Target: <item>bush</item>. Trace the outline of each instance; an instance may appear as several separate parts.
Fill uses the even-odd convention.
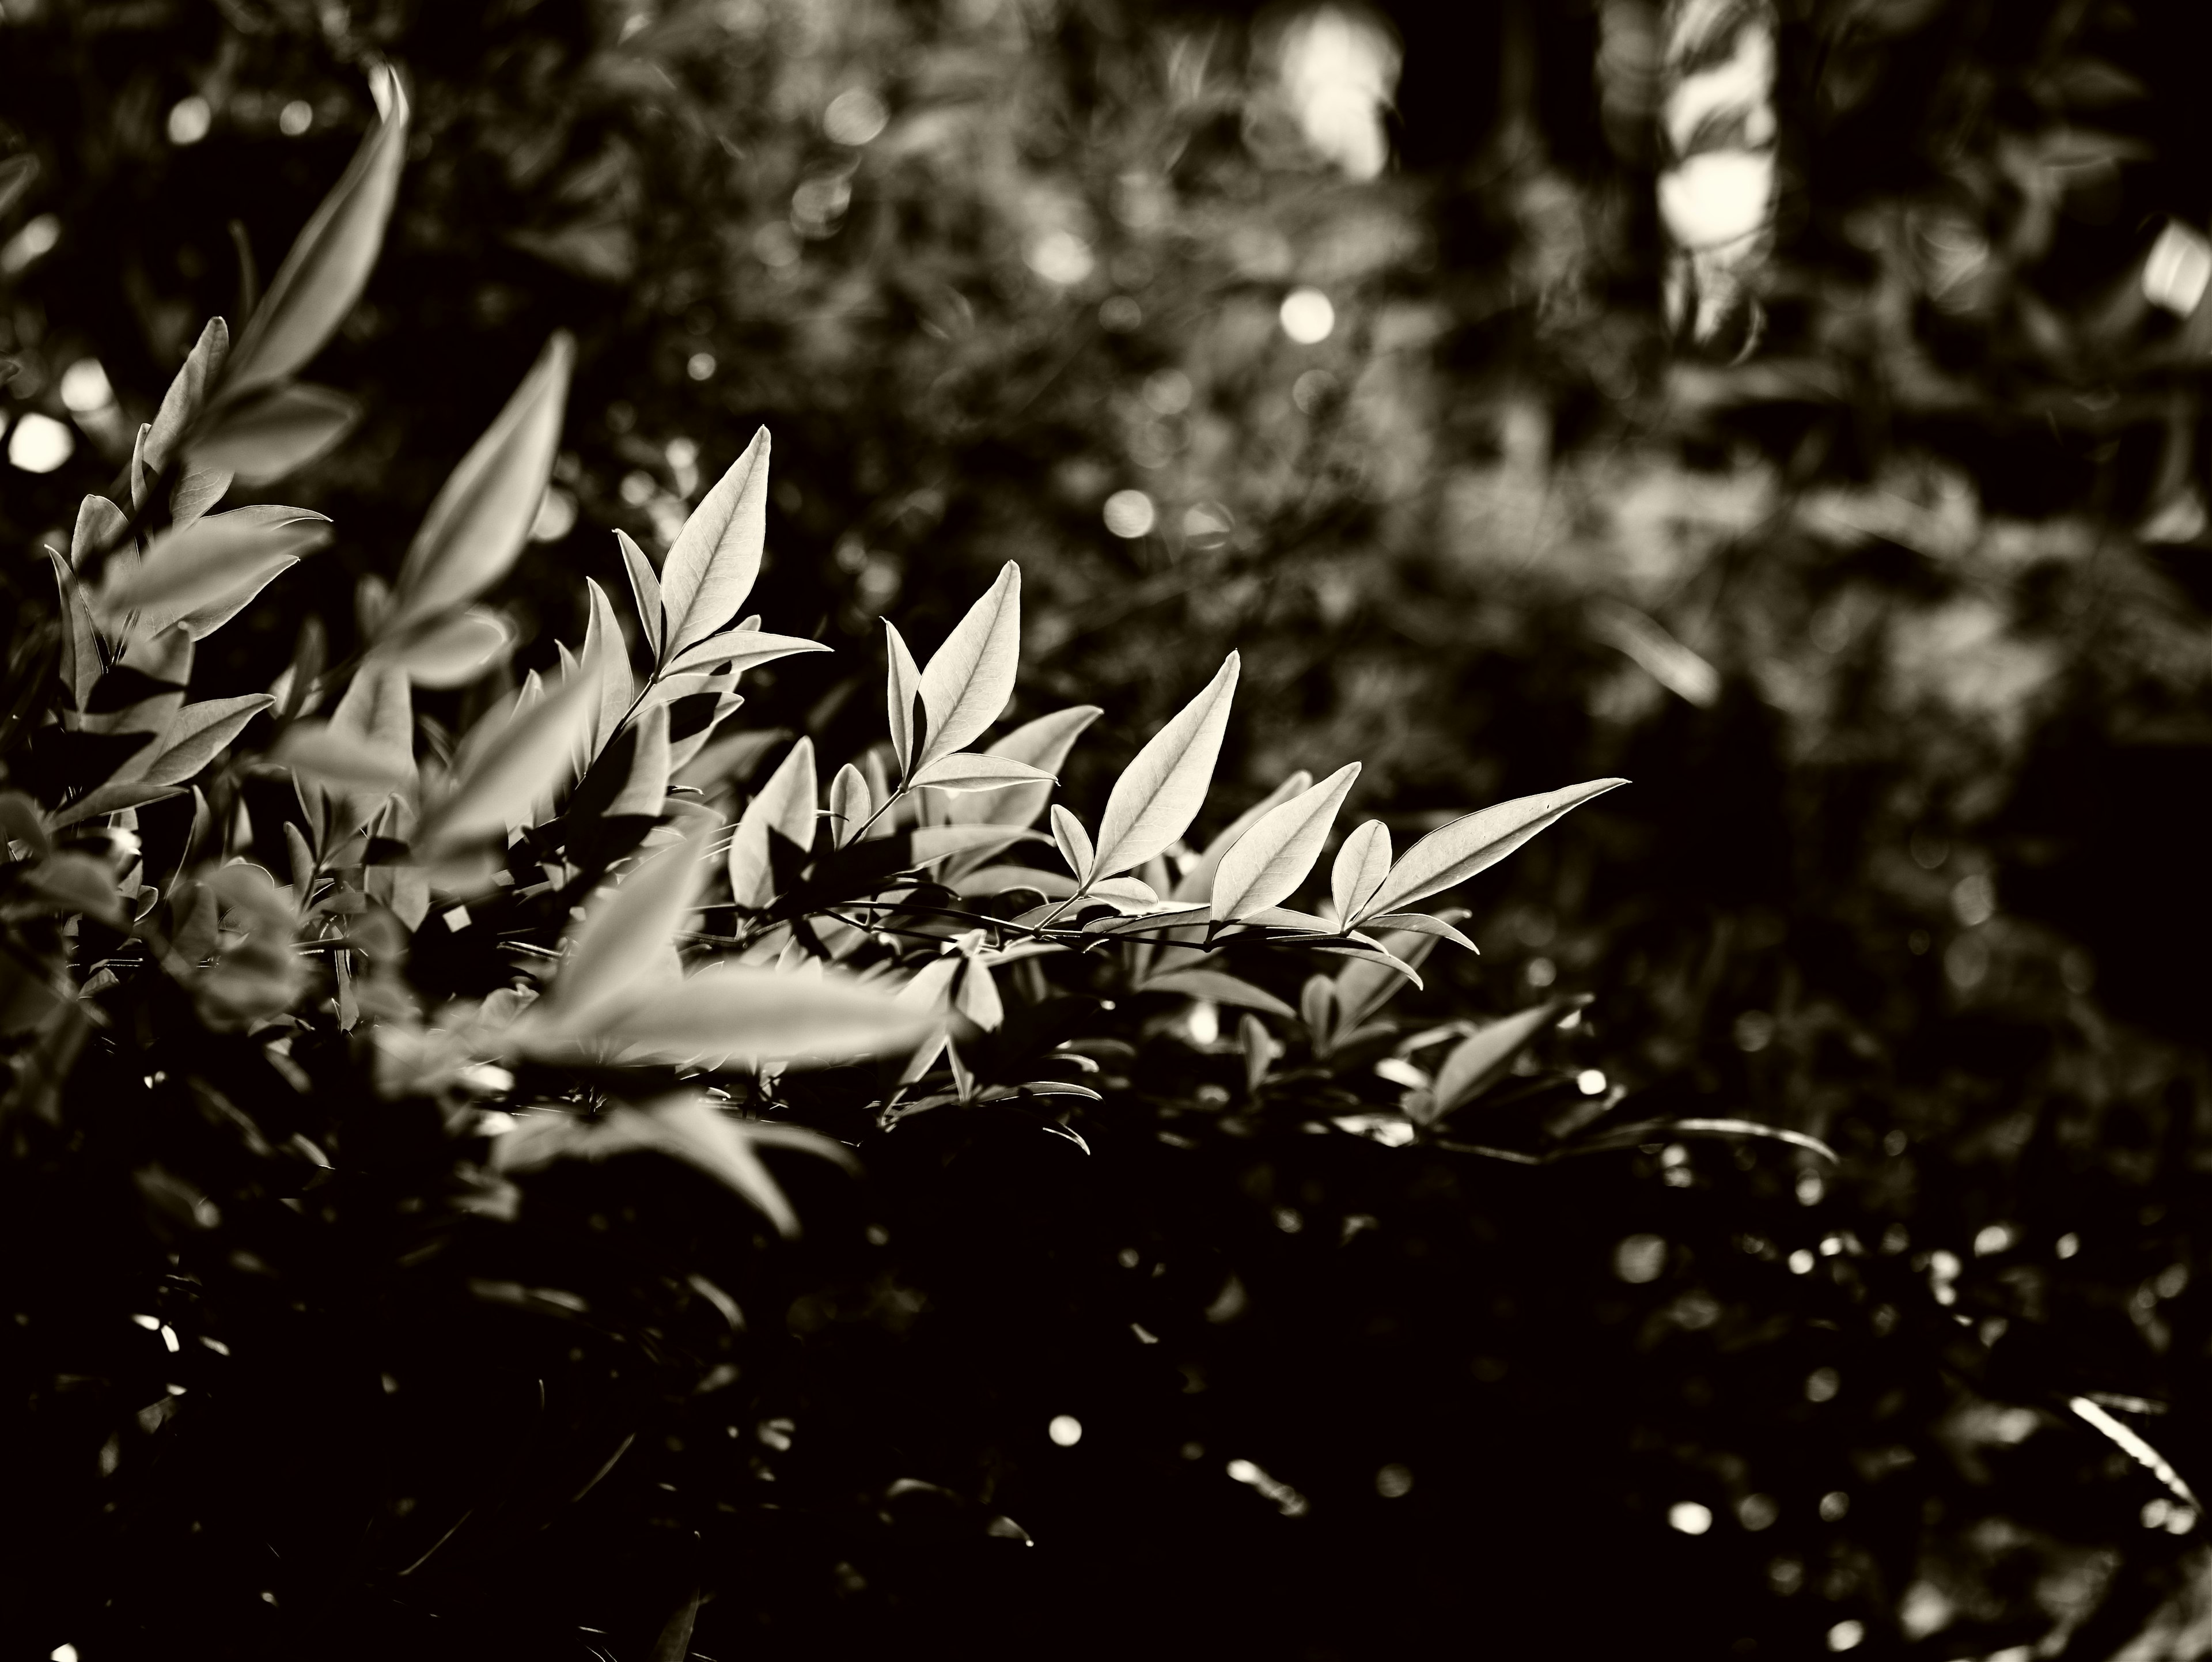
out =
[[[653,560],[619,532],[632,617],[587,581],[589,628],[557,673],[495,694],[516,631],[480,600],[514,563],[549,484],[573,349],[558,335],[434,501],[393,581],[362,583],[359,652],[336,664],[311,626],[271,691],[193,699],[195,652],[330,534],[308,509],[216,506],[237,483],[275,479],[338,441],[358,412],[343,395],[297,379],[364,285],[393,201],[409,110],[388,79],[384,114],[237,338],[210,322],[132,451],[121,502],[87,497],[69,551],[49,550],[58,603],[12,641],[7,824],[9,1248],[23,1263],[65,1242],[17,1320],[32,1407],[15,1452],[47,1533],[10,1571],[16,1629],[116,1654],[190,1635],[203,1655],[619,1635],[682,1655],[702,1620],[741,1643],[810,1644],[822,1592],[905,1624],[957,1621],[1041,1521],[1065,1584],[1090,1520],[1036,1467],[1089,1443],[1132,1458],[1078,1484],[1106,1518],[1156,1510],[1209,1440],[1171,1434],[1184,1395],[1250,1396],[1213,1434],[1263,1448],[1300,1399],[1209,1358],[1204,1332],[1279,1300],[1346,1298],[1340,1255],[1464,1160],[1528,1167],[1684,1135],[1812,1139],[1732,1121],[1639,1122],[1600,1073],[1533,1062],[1588,1001],[1563,994],[1498,1020],[1400,1020],[1390,1007],[1465,913],[1421,910],[1620,780],[1602,778],[1449,820],[1398,855],[1379,820],[1341,839],[1321,910],[1294,910],[1360,768],[1292,776],[1197,848],[1182,840],[1202,812],[1239,672],[1235,654],[1122,770],[1091,825],[1048,797],[1095,706],[1042,713],[974,750],[1018,698],[1022,575],[1011,563],[922,664],[886,624],[888,739],[820,782],[812,737],[725,729],[746,670],[823,646],[738,618],[762,564],[769,445],[760,433]],[[810,1213],[832,1221],[829,1248],[809,1260],[774,1251],[717,1188],[787,1240]],[[1396,1501],[1414,1476],[1351,1439],[1341,1461]],[[1241,1454],[1229,1472],[1291,1518],[1310,1499]],[[801,1156],[873,1173],[870,1202],[825,1183]],[[1006,1619],[1043,1620],[1035,1576]],[[546,1567],[591,1539],[592,1574]],[[1391,1164],[1437,1160],[1407,1194]]]

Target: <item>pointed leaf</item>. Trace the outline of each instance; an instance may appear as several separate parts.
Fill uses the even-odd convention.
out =
[[[802,849],[810,851],[813,844],[817,787],[811,738],[803,734],[743,813],[731,845],[727,863],[735,901],[738,905],[758,909],[771,904],[775,895],[768,837],[772,830]]]
[[[1277,906],[1303,883],[1319,855],[1344,798],[1358,775],[1360,764],[1354,762],[1266,814],[1228,850],[1217,872],[1211,897],[1211,915],[1218,922],[1230,922]]]
[[[184,705],[161,741],[162,748],[139,776],[149,784],[180,785],[191,778],[233,743],[252,719],[276,702],[268,694],[254,694]]]
[[[503,409],[451,474],[431,504],[403,563],[385,631],[392,632],[463,607],[504,576],[523,546],[545,490],[560,432],[574,354],[574,342],[567,332],[556,332]]]
[[[80,714],[87,710],[92,691],[104,670],[96,627],[82,587],[60,553],[49,549],[48,557],[54,569],[64,624],[61,634],[61,674],[70,691],[73,710]]]
[[[887,657],[887,706],[890,736],[902,780],[912,773],[915,760],[914,715],[922,707],[919,691],[921,674],[897,629],[887,618],[883,620],[886,633]]]
[[[551,994],[554,1006],[573,1018],[585,1019],[598,1004],[630,995],[673,959],[676,934],[696,905],[709,868],[705,857],[717,831],[713,819],[703,815],[693,823],[681,841],[650,855],[613,886],[601,890],[585,905],[583,920],[571,931],[565,947],[565,962]]]
[[[921,673],[919,691],[929,716],[930,734],[915,768],[925,770],[931,763],[957,752],[997,721],[1012,697],[1019,654],[1020,618],[1020,576],[1018,566],[1009,561],[992,586],[950,634]]]
[[[1218,755],[1240,667],[1239,655],[1232,651],[1207,686],[1147,743],[1114,785],[1099,830],[1094,872],[1110,877],[1141,865],[1182,835],[1203,804]]]
[[[480,721],[463,741],[456,758],[455,780],[443,799],[425,813],[416,841],[420,850],[447,850],[501,832],[527,819],[536,803],[556,792],[573,773],[572,751],[592,712],[588,679],[579,678],[564,682],[538,698],[530,699],[527,688],[514,701]]]
[[[1441,918],[1418,913],[1388,913],[1366,919],[1365,928],[1397,930],[1436,936],[1449,941],[1480,956],[1480,947],[1451,923]]]
[[[46,823],[56,831],[90,818],[141,807],[185,794],[179,788],[157,785],[142,780],[120,783],[112,782],[100,786],[82,797],[56,812]]]
[[[672,657],[714,633],[735,618],[757,579],[763,552],[771,440],[763,427],[689,518],[671,549],[659,578],[667,624],[667,652]]]
[[[843,765],[834,777],[829,792],[829,811],[833,824],[835,845],[842,849],[851,842],[872,813],[873,807],[866,781],[858,768],[848,763]]]
[[[1587,996],[1556,998],[1492,1023],[1456,1045],[1439,1068],[1432,1090],[1433,1117],[1442,1119],[1495,1082],[1533,1040],[1588,1001]]]
[[[234,481],[234,475],[228,471],[200,467],[187,467],[179,478],[171,495],[170,515],[173,527],[180,529],[197,521],[227,494]]]
[[[1279,998],[1237,977],[1218,971],[1202,969],[1177,969],[1154,976],[1137,989],[1142,993],[1170,992],[1290,1018],[1297,1013]]]
[[[463,686],[477,679],[512,652],[517,633],[505,615],[474,606],[407,637],[403,642],[381,650],[417,685],[437,689]]]
[[[1048,775],[1058,776],[1078,736],[1103,712],[1096,706],[1081,704],[1030,721],[992,743],[983,753],[1024,763]],[[990,820],[1002,824],[1030,824],[1044,813],[1050,799],[1050,785],[1040,783],[1010,788],[1007,793],[986,801],[973,797],[957,798],[949,805],[949,818],[956,823]]]
[[[248,484],[266,484],[290,472],[336,446],[360,419],[361,407],[355,400],[335,390],[307,383],[289,382],[270,385],[243,398],[227,399],[191,442],[189,454],[193,469],[231,475]]]
[[[1094,848],[1087,831],[1073,813],[1061,805],[1054,805],[1050,813],[1054,840],[1064,860],[1068,863],[1076,882],[1079,885],[1090,877],[1095,861]]]
[[[626,781],[605,811],[606,818],[635,817],[658,818],[665,801],[672,770],[668,709],[658,704],[642,712],[634,725],[637,735]]]
[[[104,627],[115,630],[134,612],[141,633],[153,635],[205,608],[220,606],[241,594],[247,600],[282,569],[329,539],[328,520],[305,509],[246,508],[204,517],[188,527],[155,539],[136,569],[119,573],[120,580],[103,590],[94,609]]]
[[[207,406],[210,391],[217,385],[231,344],[227,320],[218,316],[210,320],[167,389],[157,414],[147,431],[142,453],[144,466],[157,475],[169,460],[178,442]]]
[[[664,659],[665,619],[660,585],[657,572],[647,556],[629,534],[617,527],[615,533],[632,591],[647,654],[656,666]]]
[[[913,774],[909,782],[915,787],[958,792],[992,791],[1015,785],[1055,782],[1051,776],[1028,764],[1006,758],[972,752],[957,752],[937,757]]]
[[[1268,813],[1310,788],[1314,782],[1309,770],[1300,769],[1285,779],[1268,795],[1245,811],[1207,843],[1200,854],[1183,868],[1172,888],[1175,898],[1204,902],[1209,899],[1216,872],[1230,849]]]
[[[1397,861],[1386,881],[1364,910],[1365,916],[1405,910],[1413,903],[1459,884],[1506,857],[1576,807],[1628,782],[1620,778],[1606,778],[1502,803],[1453,821],[1425,837]],[[1346,918],[1347,928],[1359,923],[1362,916]]]
[[[583,674],[592,682],[597,692],[593,720],[585,749],[588,755],[596,756],[610,741],[636,697],[636,688],[625,638],[611,602],[594,580],[586,578],[588,614],[585,643],[580,661]]]
[[[1332,872],[1332,896],[1338,917],[1348,923],[1359,918],[1388,876],[1393,854],[1389,828],[1379,820],[1369,820],[1347,835],[1338,853]]]
[[[301,233],[237,343],[224,383],[225,393],[232,396],[291,375],[312,358],[352,307],[364,287],[380,247],[406,151],[410,107],[395,73],[386,69],[385,113],[362,143],[347,169]]]
[[[770,634],[757,630],[737,630],[702,642],[677,654],[667,667],[668,673],[727,664],[737,674],[775,660],[799,654],[830,652],[832,648],[825,642],[806,638]]]

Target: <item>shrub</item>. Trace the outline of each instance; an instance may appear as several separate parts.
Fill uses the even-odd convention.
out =
[[[434,500],[392,581],[362,584],[360,651],[334,664],[312,626],[270,691],[195,697],[194,650],[331,534],[309,509],[217,506],[235,484],[273,481],[340,441],[357,413],[345,396],[297,378],[362,291],[393,203],[409,111],[394,77],[375,127],[236,338],[211,321],[136,446],[117,499],[86,498],[46,619],[19,619],[8,682],[4,988],[11,1262],[46,1267],[15,1319],[31,1410],[10,1462],[50,1528],[9,1569],[17,1630],[122,1652],[191,1634],[198,1654],[560,1637],[616,1629],[680,1657],[716,1592],[757,1641],[799,1607],[758,1565],[830,1566],[843,1594],[867,1587],[844,1542],[879,1525],[898,1532],[878,1575],[900,1620],[1007,1574],[1024,1455],[1043,1418],[1016,1347],[963,1325],[1033,1318],[1057,1336],[1047,1352],[1100,1358],[1093,1394],[1152,1403],[1158,1381],[1116,1380],[1170,1326],[1125,1281],[1148,1260],[1191,1320],[1235,1321],[1254,1295],[1233,1265],[1268,1262],[1223,1211],[1254,1199],[1277,1238],[1331,1224],[1341,1246],[1379,1226],[1353,1203],[1376,1160],[1467,1158],[1508,1167],[1699,1134],[1814,1141],[1723,1118],[1638,1122],[1600,1076],[1530,1060],[1585,1002],[1565,994],[1499,1020],[1401,1020],[1391,1005],[1433,951],[1474,949],[1438,900],[1620,780],[1598,779],[1450,819],[1401,853],[1372,819],[1342,838],[1316,909],[1297,910],[1359,769],[1299,775],[1194,846],[1238,673],[1234,653],[1125,768],[1089,822],[1049,797],[1095,707],[1053,709],[986,740],[1018,696],[1022,575],[1012,563],[924,662],[886,623],[888,738],[822,779],[811,736],[728,730],[749,668],[826,647],[738,618],[763,560],[770,446],[759,434],[654,559],[618,532],[631,616],[592,582],[582,647],[499,694],[516,631],[483,600],[514,564],[549,481],[573,350],[558,335]],[[965,1231],[980,1171],[1024,1172],[1042,1141],[1085,1165],[1098,1138],[1161,1187],[1096,1217],[1063,1167],[1003,1215],[1030,1230],[985,1245]],[[977,1396],[919,1448],[915,1418],[866,1385],[883,1358],[837,1325],[902,1336],[936,1298],[949,1344],[908,1379],[967,1367]],[[853,1224],[855,1189],[824,1179],[830,1165],[870,1172],[877,1219],[799,1270],[731,1209],[790,1239],[809,1215]],[[852,1255],[912,1234],[936,1294]],[[1243,1458],[1230,1472],[1291,1517],[1308,1497]],[[1157,1505],[1170,1486],[1136,1471],[1093,1483]],[[574,1582],[538,1549],[574,1554],[583,1528],[597,1573]],[[1288,1179],[1313,1146],[1336,1151],[1329,1178]],[[796,1451],[798,1403],[830,1433]],[[1060,1413],[1049,1440],[1072,1448],[1085,1428]],[[1204,1390],[1204,1363],[1184,1363],[1176,1394]],[[1239,1144],[1275,1162],[1232,1175]]]

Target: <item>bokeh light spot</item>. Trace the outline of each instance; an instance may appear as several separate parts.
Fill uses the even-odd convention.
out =
[[[312,106],[304,100],[294,100],[285,104],[278,115],[279,131],[286,137],[299,137],[307,132],[313,124],[313,115]]]
[[[1080,1441],[1084,1429],[1080,1422],[1073,1415],[1063,1414],[1054,1417],[1048,1425],[1048,1435],[1057,1446],[1072,1447]]]
[[[1621,1280],[1634,1284],[1645,1284],[1657,1280],[1664,1270],[1668,1247],[1664,1239],[1653,1233],[1637,1233],[1626,1237],[1617,1245],[1613,1258],[1615,1273]]]
[[[1322,291],[1308,286],[1293,289],[1282,301],[1279,314],[1281,328],[1291,339],[1301,344],[1316,344],[1328,338],[1334,328],[1335,314],[1334,305]]]
[[[1143,491],[1128,489],[1117,491],[1108,497],[1103,509],[1103,522],[1110,533],[1128,540],[1143,537],[1153,528],[1158,514],[1152,498]]]
[[[40,411],[26,412],[17,423],[8,441],[7,454],[11,465],[27,472],[41,474],[53,472],[70,459],[76,447],[76,435],[68,425]]]
[[[73,413],[83,415],[103,410],[114,401],[112,387],[101,364],[95,358],[85,357],[72,362],[64,371],[58,387],[62,401]]]
[[[1847,1619],[1832,1625],[1826,1635],[1826,1641],[1829,1651],[1840,1653],[1856,1648],[1863,1640],[1865,1633],[1864,1623],[1854,1619]]]
[[[1413,1475],[1407,1466],[1395,1463],[1382,1466],[1376,1474],[1375,1485],[1379,1496],[1388,1499],[1401,1498],[1409,1492],[1413,1483]]]
[[[167,134],[173,145],[187,146],[201,142],[211,129],[212,109],[205,98],[193,94],[178,101],[168,112],[166,125]]]
[[[870,88],[854,88],[840,94],[826,108],[823,119],[823,133],[835,143],[853,147],[864,146],[880,134],[889,121],[889,112],[882,99]]]
[[[1703,1535],[1710,1531],[1714,1519],[1709,1507],[1693,1501],[1679,1501],[1670,1507],[1668,1515],[1668,1525],[1678,1531],[1692,1536]]]

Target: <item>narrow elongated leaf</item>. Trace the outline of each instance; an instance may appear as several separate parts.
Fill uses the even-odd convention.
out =
[[[1180,874],[1172,890],[1176,898],[1205,902],[1211,895],[1214,877],[1228,851],[1268,813],[1313,786],[1310,772],[1299,769],[1224,828]]]
[[[574,355],[574,342],[566,332],[556,332],[503,409],[450,475],[428,508],[403,563],[384,630],[388,634],[461,608],[504,576],[521,550],[544,493],[557,444]]]
[[[689,518],[671,549],[659,578],[666,621],[667,653],[672,657],[720,630],[736,616],[757,579],[763,552],[770,451],[769,434],[763,427]]]
[[[1365,1026],[1396,993],[1407,984],[1401,971],[1391,965],[1369,956],[1360,956],[1339,972],[1334,983],[1340,1027],[1346,1032]],[[1395,960],[1417,971],[1437,946],[1437,938],[1405,932],[1395,932],[1379,938],[1379,946]]]
[[[1015,785],[1042,783],[1048,788],[1055,781],[1040,770],[1010,758],[972,752],[941,755],[923,765],[910,779],[914,787],[958,792],[992,791]]]
[[[1506,857],[1577,806],[1629,782],[1620,778],[1605,778],[1499,804],[1455,820],[1424,837],[1399,859],[1382,887],[1367,904],[1362,916],[1346,918],[1347,927],[1357,925],[1365,916],[1406,910],[1415,902],[1464,881]]]
[[[269,694],[255,694],[185,704],[161,740],[160,751],[136,776],[153,784],[179,785],[188,781],[235,741],[249,721],[276,702]]]
[[[726,665],[738,674],[765,663],[797,654],[829,652],[833,649],[825,642],[806,638],[770,634],[757,630],[738,630],[708,639],[677,654],[666,667],[672,673]]]
[[[829,794],[829,811],[833,824],[835,845],[842,849],[852,841],[872,814],[873,807],[866,781],[858,768],[848,763],[842,766],[833,779]]]
[[[1026,723],[990,744],[983,753],[1027,764],[1045,774],[1057,776],[1079,734],[1103,712],[1096,706],[1080,705],[1054,712]],[[949,818],[955,823],[989,820],[1002,824],[1030,824],[1044,813],[1049,802],[1050,786],[1042,782],[1015,787],[988,801],[974,797],[957,798],[949,805]]]
[[[656,705],[642,712],[634,724],[636,738],[627,779],[605,812],[607,818],[634,817],[657,818],[665,800],[672,764],[667,706]]]
[[[811,738],[803,734],[743,813],[731,844],[727,864],[735,902],[740,905],[758,909],[771,904],[775,895],[768,837],[772,830],[802,849],[812,849],[817,786]]]
[[[660,982],[595,1008],[589,1020],[570,1020],[534,1008],[508,1030],[510,1048],[520,1054],[570,1057],[611,1047],[617,1058],[635,1062],[695,1063],[715,1067],[833,1062],[903,1050],[917,1042],[933,1023],[929,1016],[899,1006],[890,989],[835,971],[805,975],[721,960],[672,984]]]
[[[914,715],[921,704],[919,695],[920,671],[896,627],[887,618],[884,621],[888,661],[886,696],[889,733],[902,780],[911,774],[915,761]]]
[[[384,794],[398,788],[414,775],[410,758],[380,752],[362,744],[356,734],[335,729],[330,721],[309,719],[293,723],[268,758],[291,769],[296,775],[336,794]]]
[[[436,689],[463,686],[482,676],[511,651],[516,639],[514,626],[502,614],[473,606],[408,637],[384,651],[415,685]]]
[[[248,599],[279,571],[329,539],[328,520],[307,509],[241,509],[204,517],[188,527],[156,539],[137,565],[102,592],[94,611],[105,629],[116,630],[134,612],[141,632],[150,635],[242,592]]]
[[[231,345],[228,326],[222,317],[210,319],[167,391],[157,413],[146,435],[142,453],[144,466],[157,475],[173,455],[176,445],[206,407],[211,390],[217,385]]]
[[[289,376],[311,359],[356,303],[376,261],[405,156],[410,110],[396,74],[386,69],[383,118],[366,137],[343,176],[303,228],[238,341],[223,387],[231,397]]]
[[[443,799],[425,813],[416,839],[419,850],[449,850],[523,823],[540,800],[553,795],[572,774],[572,751],[592,714],[589,681],[581,677],[567,680],[534,701],[525,692],[479,722],[465,740],[456,760],[455,780]]]
[[[194,469],[228,473],[249,484],[264,484],[288,474],[334,447],[358,421],[362,409],[355,400],[333,389],[299,381],[271,385],[243,398],[226,400],[191,442],[189,455]]]
[[[1393,854],[1389,828],[1379,820],[1369,820],[1352,831],[1340,847],[1332,869],[1332,897],[1339,919],[1348,922],[1359,919],[1388,877]]]
[[[1444,1117],[1494,1083],[1531,1042],[1588,1000],[1586,996],[1556,998],[1492,1023],[1454,1048],[1439,1068],[1432,1088],[1433,1117]]]
[[[80,715],[88,708],[93,689],[104,670],[96,627],[84,592],[65,559],[57,551],[47,551],[54,569],[64,624],[61,633],[61,673],[70,695],[72,710]]]
[[[1366,920],[1366,927],[1370,928],[1396,930],[1435,936],[1449,941],[1480,956],[1480,949],[1475,943],[1450,922],[1438,917],[1418,913],[1390,913],[1380,915]]]
[[[586,638],[580,662],[582,674],[593,684],[596,693],[594,715],[585,751],[595,757],[611,740],[635,698],[636,687],[623,634],[611,603],[594,580],[586,579],[588,612]]]
[[[144,806],[185,794],[179,787],[157,785],[142,780],[121,783],[112,782],[99,786],[85,796],[56,812],[47,823],[52,828],[58,830],[91,818]]]
[[[1274,907],[1297,890],[1316,863],[1343,801],[1361,769],[1355,761],[1265,815],[1228,850],[1218,868],[1211,894],[1211,915],[1217,922],[1230,922]]]
[[[1184,832],[1203,804],[1218,756],[1240,667],[1239,654],[1231,653],[1208,685],[1147,743],[1114,785],[1099,829],[1094,872],[1110,877],[1132,869],[1160,853]]]
[[[926,770],[930,764],[962,750],[996,721],[1012,697],[1019,655],[1020,618],[1020,573],[1017,565],[1008,561],[992,586],[951,631],[922,673],[919,691],[929,715],[929,735],[916,767]]]
[[[1079,885],[1089,877],[1095,861],[1095,851],[1088,831],[1073,813],[1061,805],[1053,805],[1051,818],[1054,841],[1063,858],[1068,864],[1076,881]]]
[[[1225,972],[1206,969],[1180,969],[1169,971],[1148,979],[1138,990],[1144,992],[1170,992],[1290,1018],[1297,1014],[1289,1005],[1273,995]]]
[[[653,854],[612,886],[603,889],[585,904],[583,921],[571,930],[565,946],[565,962],[552,991],[553,1005],[573,1018],[586,1019],[598,1004],[630,995],[641,985],[676,965],[675,935],[696,904],[709,868],[705,856],[717,831],[712,817],[700,816],[680,841]]]
[[[631,588],[648,655],[657,666],[665,656],[665,618],[659,575],[647,555],[629,534],[618,528],[615,532]]]

